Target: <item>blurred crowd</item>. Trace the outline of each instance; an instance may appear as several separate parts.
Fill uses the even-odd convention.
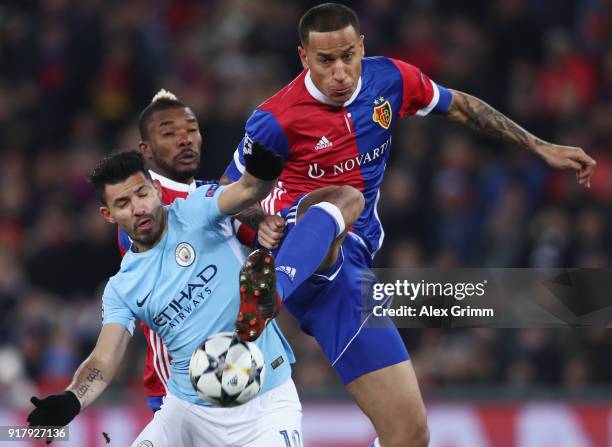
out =
[[[115,245],[116,230],[99,218],[95,197],[85,178],[99,158],[115,148],[136,148],[138,141],[136,118],[159,88],[169,89],[195,110],[204,134],[201,178],[218,178],[229,161],[252,109],[299,73],[297,20],[315,2],[276,0],[21,0],[0,2],[0,397],[0,403],[24,404],[32,387],[51,388],[66,385],[72,372],[93,346],[100,326],[100,288],[121,262]],[[612,141],[612,0],[363,0],[349,3],[361,16],[367,54],[394,56],[418,66],[439,84],[479,96],[546,141],[583,147],[598,163],[591,189],[580,188],[570,172],[553,172],[529,152],[475,135],[438,117],[408,119],[399,124],[378,210],[386,230],[385,244],[375,260],[378,267],[456,266],[485,267],[609,267],[611,239],[612,160],[609,151]],[[536,385],[573,389],[612,384],[612,339],[607,330],[441,330],[403,331],[425,391],[438,385],[494,384],[523,388]],[[299,359],[294,375],[302,390],[326,389],[340,384],[313,340],[302,334],[286,316],[282,322]],[[118,378],[119,385],[140,388],[144,340],[138,336]]]

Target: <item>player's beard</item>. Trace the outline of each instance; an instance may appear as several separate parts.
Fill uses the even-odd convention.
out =
[[[179,167],[178,157],[184,154],[184,152],[173,158],[173,163],[171,164],[162,159],[155,156],[153,152],[153,158],[157,166],[159,166],[163,171],[167,172],[172,180],[182,183],[184,183],[193,178],[194,178],[198,171],[200,162],[200,154],[194,151],[192,151],[197,157],[197,162],[191,167]]]
[[[160,207],[151,214],[143,216],[139,221],[143,219],[151,219],[152,223],[152,226],[150,230],[145,232],[139,231],[136,224],[133,230],[133,234],[129,236],[141,246],[142,246],[148,249],[154,246],[161,238],[166,226],[167,212],[163,206],[158,206]]]

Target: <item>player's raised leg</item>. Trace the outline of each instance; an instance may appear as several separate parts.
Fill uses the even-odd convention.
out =
[[[426,411],[419,389],[417,380],[403,342],[397,330],[389,320],[388,326],[367,325],[368,306],[363,304],[360,292],[364,281],[375,281],[374,275],[362,276],[362,270],[368,268],[370,256],[361,243],[350,237],[345,242],[341,236],[333,245],[324,267],[328,268],[324,276],[330,277],[328,286],[324,286],[307,283],[296,292],[295,299],[289,297],[286,306],[303,324],[303,328],[317,339],[324,352],[359,406],[370,419],[379,437],[379,445],[383,447],[404,446],[426,447],[429,441]],[[316,204],[322,193],[311,193],[300,201],[296,214],[299,226],[310,207]],[[332,274],[336,269],[340,244],[344,251],[344,264],[336,277]],[[325,319],[328,315],[343,315],[331,331]],[[294,229],[288,226],[289,233],[282,246],[287,248],[289,239]],[[312,307],[307,304],[312,299],[317,300]]]
[[[349,186],[332,186],[319,189],[308,194],[301,199],[294,211],[295,215],[291,216],[291,210],[287,217],[288,223],[295,222],[295,226],[288,233],[276,257],[277,271],[277,284],[284,301],[288,298],[294,290],[314,273],[330,266],[337,260],[340,247],[346,235],[346,231],[357,219],[363,210],[364,206],[364,199],[362,194],[354,188]]]
[[[374,426],[379,438],[380,447],[423,447],[428,445],[429,439],[426,410],[421,396],[416,377],[410,360],[362,375],[347,385],[347,389],[361,409],[369,418]]]

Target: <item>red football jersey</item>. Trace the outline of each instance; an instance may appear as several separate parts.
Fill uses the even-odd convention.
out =
[[[384,57],[369,57],[362,60],[362,72],[353,95],[341,106],[334,103],[316,87],[308,70],[304,70],[298,77],[258,107],[247,121],[245,135],[225,172],[229,179],[236,181],[245,171],[244,155],[255,141],[262,144],[284,159],[285,164],[277,185],[261,205],[268,214],[275,214],[284,208],[291,206],[298,197],[320,188],[335,185],[349,185],[364,193],[365,208],[352,227],[352,233],[359,238],[373,254],[382,246],[384,232],[377,210],[384,173],[390,156],[393,129],[399,118],[411,116],[425,116],[432,112],[446,113],[453,98],[450,91],[434,82],[417,68],[404,62]]]

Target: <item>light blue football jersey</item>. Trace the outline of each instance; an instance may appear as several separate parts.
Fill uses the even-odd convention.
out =
[[[129,250],[123,258],[119,272],[108,280],[103,297],[103,323],[121,323],[133,334],[136,319],[143,321],[160,336],[172,358],[170,379],[168,384],[169,392],[184,400],[206,406],[211,405],[200,398],[192,387],[188,374],[189,361],[194,350],[210,335],[235,329],[234,323],[239,309],[239,271],[244,260],[241,246],[235,236],[229,217],[221,213],[218,207],[218,199],[224,187],[217,185],[206,185],[197,189],[185,199],[176,199],[168,208],[167,230],[156,246],[142,253]],[[289,379],[294,358],[290,347],[274,321],[269,324],[256,343],[262,350],[267,366],[262,394]]]

